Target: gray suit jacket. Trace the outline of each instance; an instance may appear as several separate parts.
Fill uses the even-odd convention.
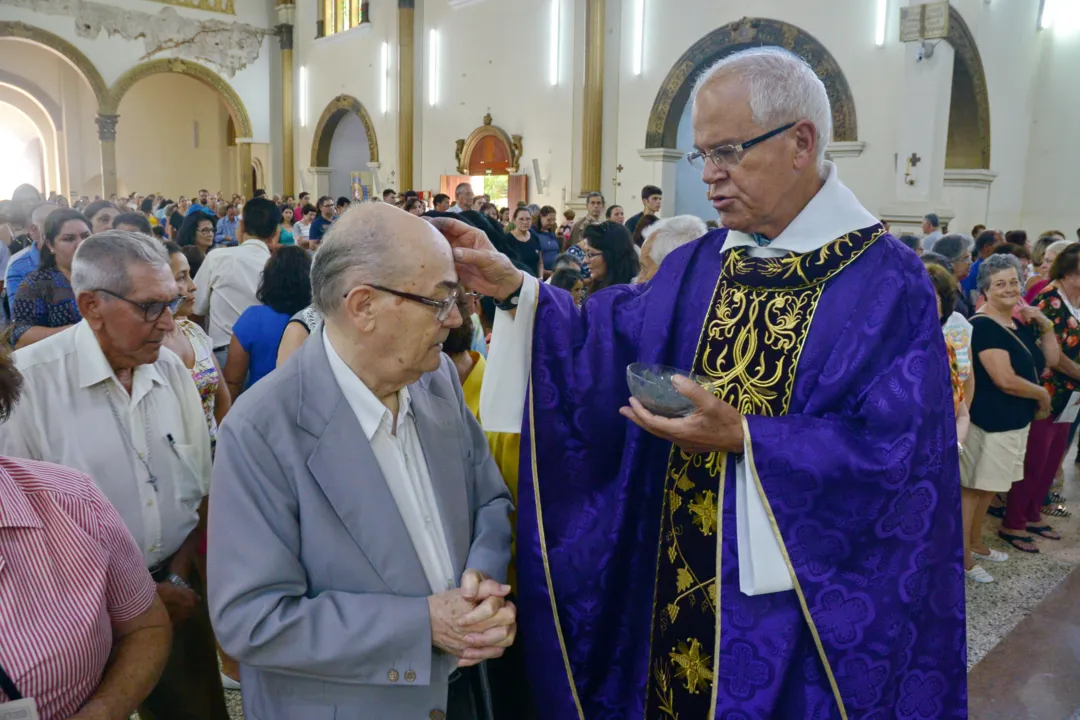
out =
[[[214,627],[222,648],[241,663],[244,708],[247,720],[423,719],[446,706],[449,678],[457,660],[433,648],[427,599],[431,591],[405,525],[361,427],[332,374],[319,328],[286,364],[245,393],[233,407],[219,432],[210,501],[208,595]],[[510,557],[510,495],[490,454],[483,431],[466,406],[454,366],[445,356],[441,367],[409,387],[416,422],[457,574],[474,567],[503,582]]]

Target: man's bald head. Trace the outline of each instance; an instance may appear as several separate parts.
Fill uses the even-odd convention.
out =
[[[39,247],[44,240],[44,229],[46,220],[50,214],[59,209],[60,206],[51,202],[38,204],[33,210],[31,214],[30,226],[27,232]]]
[[[399,284],[413,271],[424,268],[427,263],[444,262],[453,267],[452,251],[443,236],[427,221],[385,203],[364,203],[356,205],[344,213],[328,231],[315,257],[311,270],[313,303],[324,316],[330,316],[340,307],[346,294],[360,283],[392,287]]]

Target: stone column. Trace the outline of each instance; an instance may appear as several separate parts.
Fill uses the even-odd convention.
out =
[[[401,192],[413,188],[414,86],[414,41],[415,17],[414,0],[398,0],[398,46],[399,50],[398,67],[398,182],[397,190]]]
[[[582,193],[601,191],[602,180],[603,120],[604,86],[605,0],[587,0],[586,17],[585,75],[583,104],[584,114],[582,137],[582,165],[581,188]]]
[[[118,193],[118,186],[115,142],[116,138],[116,126],[119,118],[117,114],[99,114],[95,119],[98,129],[98,133],[101,149],[101,158],[102,194],[103,198],[108,199],[113,195]]]
[[[330,181],[332,172],[332,168],[326,167],[311,167],[309,169],[313,175],[315,180],[314,192],[312,192],[312,197],[317,198],[330,193]]]
[[[239,173],[240,193],[247,199],[251,199],[253,195],[254,189],[252,182],[252,153],[251,148],[252,138],[237,138],[237,164]]]
[[[282,195],[294,195],[294,118],[293,49],[294,28],[293,24],[294,6],[291,2],[278,0],[277,11],[279,23],[277,28],[279,35],[281,58],[281,100],[282,134],[281,150],[282,154]]]

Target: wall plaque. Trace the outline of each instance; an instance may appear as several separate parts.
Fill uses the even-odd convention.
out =
[[[918,5],[916,6],[901,7],[900,35],[901,42],[914,42],[920,40],[922,36],[922,20],[923,6]]]
[[[945,38],[948,34],[949,26],[949,1],[936,2],[923,5],[923,26],[922,38],[927,39]]]

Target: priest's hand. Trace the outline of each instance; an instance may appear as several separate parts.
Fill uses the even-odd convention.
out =
[[[719,399],[700,385],[684,377],[675,377],[673,383],[677,390],[695,404],[697,410],[689,416],[682,418],[666,418],[651,413],[635,398],[629,398],[630,406],[619,409],[622,415],[650,433],[666,440],[686,451],[697,453],[728,452],[742,452],[744,447],[744,437],[741,414],[730,405]]]
[[[508,257],[496,250],[484,232],[461,221],[450,218],[433,218],[429,220],[447,240],[453,249],[456,268],[461,282],[468,290],[493,298],[500,303],[520,288],[525,278],[524,273],[513,265]]]

